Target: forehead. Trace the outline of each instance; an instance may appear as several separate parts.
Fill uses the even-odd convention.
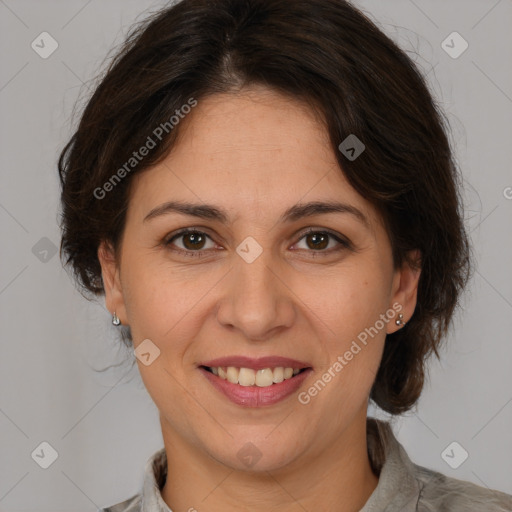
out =
[[[174,200],[222,205],[233,221],[247,216],[252,218],[265,212],[274,212],[275,219],[294,204],[315,201],[340,201],[362,210],[372,226],[378,216],[372,206],[350,186],[342,172],[331,146],[326,128],[321,119],[308,105],[270,90],[261,88],[252,88],[236,94],[217,94],[198,101],[198,105],[180,122],[178,139],[168,156],[153,168],[134,176],[131,209],[136,208],[142,216],[159,204]]]

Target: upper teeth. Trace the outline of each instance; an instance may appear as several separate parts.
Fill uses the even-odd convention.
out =
[[[257,370],[241,367],[242,368],[232,367],[212,367],[211,370],[214,374],[234,384],[239,384],[243,386],[251,386],[255,385],[261,387],[271,386],[274,383],[279,383],[299,373],[300,369],[295,369],[290,367],[284,368],[285,367],[268,368]]]

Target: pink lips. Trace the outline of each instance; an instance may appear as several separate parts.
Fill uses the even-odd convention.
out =
[[[266,368],[287,367],[302,369],[311,367],[311,365],[307,363],[293,359],[276,356],[269,356],[256,359],[243,356],[230,356],[199,363],[200,366],[215,367],[241,367],[250,368],[257,370]]]
[[[312,370],[308,364],[297,360],[276,356],[272,356],[255,359],[242,356],[234,356],[211,360],[201,363],[199,369],[212,385],[235,404],[247,407],[256,407],[272,405],[286,398],[299,389]],[[304,369],[300,373],[282,382],[265,387],[254,386],[242,386],[238,384],[234,384],[215,375],[201,366],[214,367],[226,367],[230,366],[251,368],[257,370],[265,368],[286,367]]]

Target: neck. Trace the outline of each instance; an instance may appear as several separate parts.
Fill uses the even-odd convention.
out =
[[[288,465],[277,470],[253,472],[239,471],[222,464],[190,444],[186,444],[172,431],[163,427],[165,450],[166,448],[168,478],[161,492],[163,499],[172,510],[181,511],[207,510],[211,512],[249,510],[253,512],[266,512],[273,510],[284,512],[299,512],[317,510],[345,512],[359,512],[377,486],[378,477],[373,473],[367,452],[366,427],[366,409],[338,438],[334,445],[330,444],[323,451],[312,456],[302,455]]]

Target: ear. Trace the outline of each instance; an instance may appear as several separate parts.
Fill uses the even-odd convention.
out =
[[[398,303],[403,307],[397,313],[403,313],[403,321],[408,322],[412,316],[416,306],[418,285],[421,272],[421,254],[419,250],[415,250],[408,253],[408,258],[404,260],[402,267],[395,270],[395,274],[393,279],[392,296],[391,305]],[[387,324],[387,333],[390,334],[402,328],[396,325],[394,321]]]
[[[110,243],[103,241],[99,244],[98,253],[98,258],[101,266],[102,276],[105,292],[105,305],[112,315],[115,311],[122,325],[128,325],[123,293],[120,278],[119,266],[116,260],[114,250]]]

